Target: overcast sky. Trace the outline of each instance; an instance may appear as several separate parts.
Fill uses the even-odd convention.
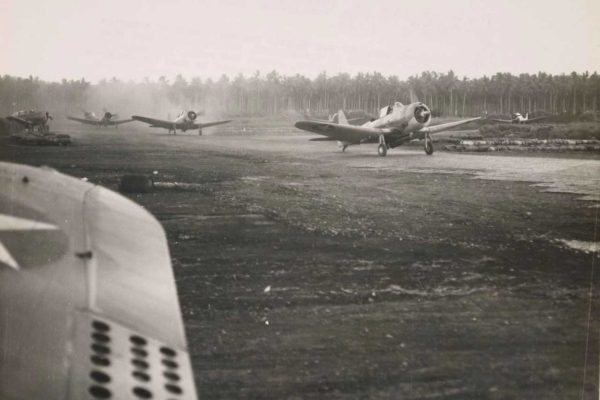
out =
[[[195,76],[217,78],[222,75],[252,74],[259,69],[263,74],[273,70],[288,75],[299,73],[312,78],[323,70],[329,74],[379,71],[385,75],[395,74],[402,79],[425,70],[442,71],[454,70],[459,76],[477,77],[501,71],[515,73],[544,71],[552,74],[600,70],[600,0],[501,0],[493,1],[445,0],[377,1],[325,0],[238,0],[193,1],[189,0],[112,0],[92,1],[70,0],[0,0],[0,73],[21,76],[33,75],[48,80],[85,78],[92,81],[113,77],[138,80],[145,78],[155,79],[162,75],[170,79],[179,73],[188,78]]]

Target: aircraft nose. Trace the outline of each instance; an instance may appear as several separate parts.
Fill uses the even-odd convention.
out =
[[[421,104],[415,108],[414,115],[416,121],[423,124],[428,122],[431,116],[431,112],[425,105]]]

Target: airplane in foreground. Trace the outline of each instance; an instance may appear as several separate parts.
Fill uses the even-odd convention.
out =
[[[7,117],[7,119],[17,123],[25,128],[31,132],[37,127],[39,133],[49,133],[49,128],[48,121],[53,119],[49,112],[43,113],[32,109],[30,110],[25,110],[16,112]]]
[[[181,112],[176,119],[172,121],[155,119],[141,116],[133,115],[131,119],[150,124],[150,127],[155,127],[167,129],[169,133],[176,134],[177,129],[185,132],[186,130],[199,129],[199,135],[202,135],[202,129],[208,127],[228,123],[232,120],[227,120],[203,123],[196,123],[195,121],[200,113],[193,111],[186,112]]]
[[[308,120],[296,122],[295,126],[300,129],[326,136],[326,138],[310,139],[314,141],[337,141],[344,152],[347,146],[368,143],[379,143],[378,152],[379,156],[386,156],[388,149],[396,147],[413,139],[425,139],[424,148],[427,155],[433,154],[434,150],[433,143],[430,135],[441,131],[483,119],[479,117],[432,126],[428,126],[431,121],[431,110],[421,102],[415,101],[407,105],[397,102],[392,106],[382,107],[378,118],[359,126],[350,124],[342,110],[338,111],[337,116],[338,122],[332,121],[314,121]]]
[[[0,239],[0,399],[197,399],[178,297],[165,234],[159,223],[144,209],[121,195],[44,167],[40,168],[0,162]]]
[[[503,123],[508,123],[525,124],[535,122],[543,119],[547,119],[549,117],[545,116],[542,116],[534,118],[529,118],[528,113],[526,113],[524,117],[521,113],[513,113],[510,120],[498,119],[488,119],[491,121]]]
[[[98,118],[95,114],[96,113],[84,111],[84,118],[79,118],[68,116],[67,115],[67,119],[71,120],[85,124],[105,127],[112,126],[116,126],[116,127],[120,124],[126,123],[134,121],[133,119],[116,120],[117,116],[116,114],[113,114],[107,111],[105,111],[102,118]]]

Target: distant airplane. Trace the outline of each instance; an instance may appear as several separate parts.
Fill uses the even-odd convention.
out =
[[[117,126],[120,124],[131,122],[133,121],[133,119],[117,120],[113,120],[113,118],[117,118],[117,114],[113,114],[105,110],[103,117],[99,118],[92,112],[84,111],[84,118],[79,118],[68,116],[67,115],[67,119],[71,120],[85,124],[104,127],[113,126]]]
[[[397,102],[392,106],[383,107],[380,111],[379,118],[375,119],[360,126],[349,124],[343,111],[338,111],[337,116],[338,122],[328,121],[313,121],[309,120],[296,122],[295,126],[300,129],[326,136],[326,138],[310,139],[316,141],[321,141],[336,140],[344,152],[348,146],[366,143],[379,143],[378,152],[379,156],[386,156],[388,149],[393,148],[413,139],[425,138],[425,154],[430,155],[434,152],[433,144],[430,134],[442,131],[474,121],[481,120],[479,117],[432,126],[427,126],[431,121],[431,113],[428,107],[421,102],[416,101],[408,105]]]
[[[195,129],[199,129],[199,135],[202,135],[202,129],[208,127],[232,122],[229,120],[204,123],[194,123],[199,113],[194,111],[189,111],[187,112],[181,112],[176,119],[172,121],[155,119],[141,116],[133,115],[132,118],[139,121],[150,124],[150,127],[155,127],[167,129],[169,133],[176,134],[176,130],[179,129],[184,132],[187,130]]]
[[[0,294],[0,399],[197,399],[179,302],[165,234],[159,223],[144,209],[121,195],[44,167],[40,168],[0,162]]]
[[[49,129],[48,120],[53,120],[52,116],[47,112],[43,113],[32,109],[30,110],[26,110],[15,112],[6,118],[19,124],[27,129],[31,132],[33,132],[34,128],[37,127],[39,133],[48,133]]]
[[[523,115],[519,113],[515,113],[511,115],[512,119],[508,120],[500,119],[490,119],[490,121],[492,121],[504,123],[510,123],[525,124],[535,122],[543,119],[547,119],[549,117],[545,116],[542,116],[530,119],[527,112],[525,116],[521,116]]]

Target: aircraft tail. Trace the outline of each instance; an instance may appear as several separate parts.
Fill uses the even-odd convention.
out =
[[[341,110],[339,110],[337,114],[338,116],[338,124],[347,125],[349,125],[349,123],[343,111]]]
[[[527,121],[528,117],[528,113],[526,113],[525,118]]]

